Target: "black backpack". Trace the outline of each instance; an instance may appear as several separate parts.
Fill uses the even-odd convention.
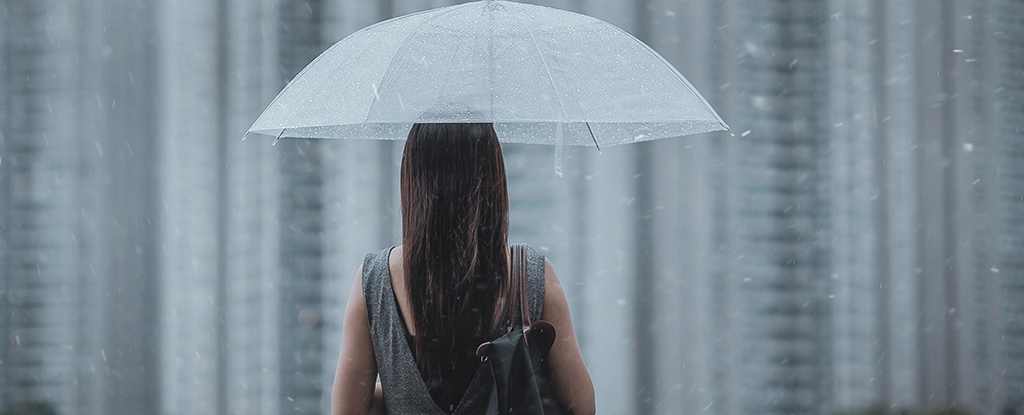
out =
[[[526,268],[527,258],[525,245],[516,244],[511,246],[511,268],[510,295],[506,304],[507,332],[498,338],[480,345],[477,350],[477,355],[490,366],[494,384],[487,410],[487,414],[533,414],[556,415],[567,413],[554,397],[547,355],[555,339],[555,330],[549,322],[540,320],[531,324],[528,310]],[[513,303],[519,309],[514,313]]]

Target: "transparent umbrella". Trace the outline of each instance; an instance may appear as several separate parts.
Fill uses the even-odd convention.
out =
[[[684,77],[650,47],[619,28],[598,19],[558,9],[505,1],[486,0],[424,11],[391,19],[365,28],[339,41],[309,64],[276,97],[246,133],[285,138],[405,139],[414,122],[492,122],[502,142],[556,145],[556,170],[563,145],[607,146],[728,129],[727,125]]]

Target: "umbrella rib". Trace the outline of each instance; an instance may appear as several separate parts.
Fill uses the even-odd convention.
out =
[[[585,122],[586,127],[587,125],[588,132],[589,132],[596,147],[599,152],[601,151],[600,146],[593,132],[589,123],[590,122]]]
[[[466,38],[464,36],[457,44],[451,58],[451,66],[454,66],[457,59],[459,51],[461,51],[466,42]],[[452,71],[446,71],[440,85],[440,91],[445,91],[449,90],[446,87],[452,76]],[[445,97],[446,92],[439,93],[434,107],[442,105],[442,101]],[[477,22],[481,19],[482,13],[475,18]],[[493,119],[493,107],[490,112]]]
[[[562,98],[553,80],[549,66],[537,42],[533,32],[525,22],[522,16],[516,15],[522,26],[528,33],[539,56],[544,67],[549,80],[549,83],[559,104],[563,122],[566,122],[567,116]]]
[[[425,24],[442,16],[452,12],[471,3],[465,3],[465,4],[454,6],[449,6],[449,8],[425,19],[416,25],[414,29],[410,30],[401,44],[397,47],[389,60],[387,65],[382,73],[377,85],[379,89],[383,89],[383,83],[388,74],[390,73],[395,56],[397,56],[399,51],[405,47],[416,32]],[[379,100],[375,94],[375,97],[368,108],[362,124],[364,128],[371,112],[374,106]]]

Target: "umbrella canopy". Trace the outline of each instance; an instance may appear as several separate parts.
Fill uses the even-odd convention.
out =
[[[493,122],[501,142],[605,146],[729,129],[692,85],[655,51],[626,32],[604,21],[564,10],[512,2],[488,0],[440,8],[394,18],[359,30],[328,49],[299,73],[269,105],[247,132],[281,138],[405,139],[414,122]]]

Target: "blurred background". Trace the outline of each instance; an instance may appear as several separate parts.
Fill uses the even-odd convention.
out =
[[[511,200],[511,239],[544,249],[565,284],[580,345],[595,384],[599,411],[605,414],[1022,414],[1024,401],[1024,0],[550,0],[536,3],[576,11],[611,22],[650,44],[687,77],[735,131],[603,149],[567,149],[562,179],[554,173],[552,147],[505,145]],[[351,32],[386,18],[453,3],[442,0],[5,0],[0,3],[0,414],[327,414],[346,299],[363,255],[401,242],[397,175],[402,142],[241,140],[243,133],[286,82],[319,53]]]

